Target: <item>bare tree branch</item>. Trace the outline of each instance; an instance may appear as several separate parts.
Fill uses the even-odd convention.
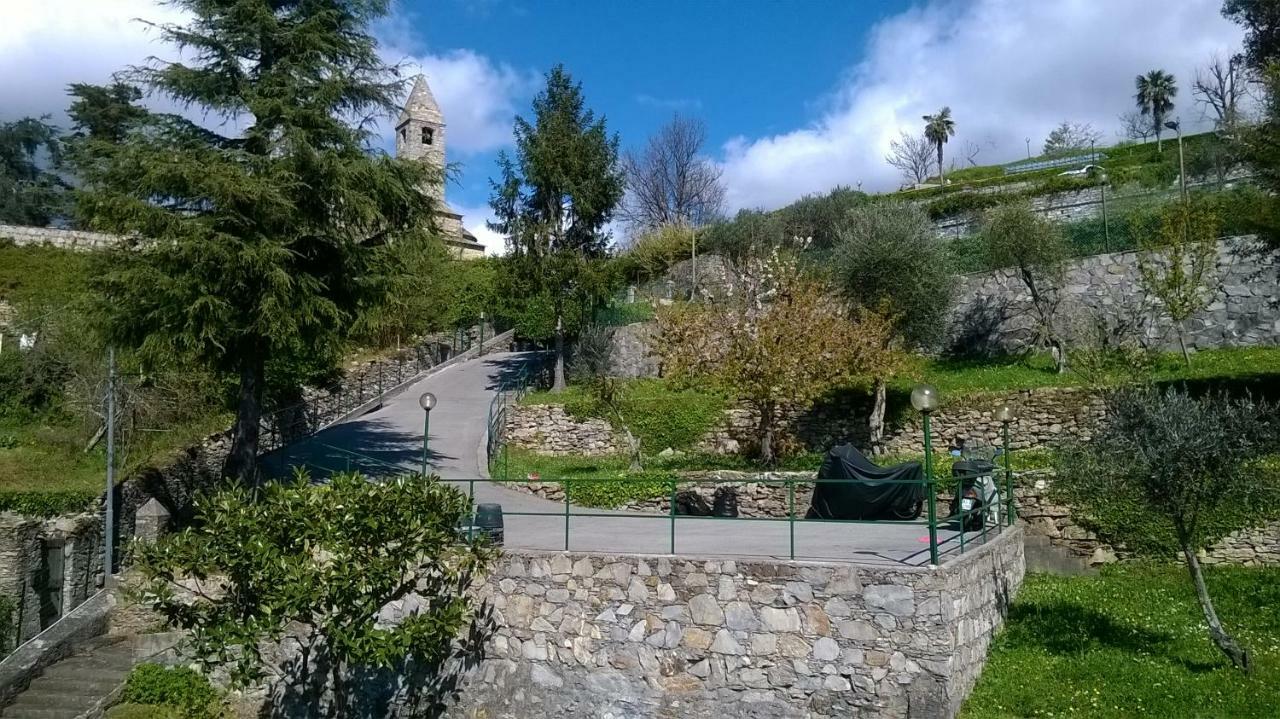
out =
[[[1225,60],[1215,52],[1211,57],[1207,66],[1197,70],[1192,92],[1196,104],[1201,105],[1205,116],[1213,114],[1216,130],[1230,136],[1239,125],[1242,102],[1245,98],[1247,82],[1242,69],[1234,57]]]
[[[933,144],[922,135],[912,135],[903,130],[898,140],[890,141],[890,152],[885,158],[886,162],[900,171],[908,184],[924,183],[932,174],[935,163],[935,149]]]
[[[700,153],[706,138],[706,128],[702,121],[677,114],[649,140],[643,151],[627,153],[622,162],[627,182],[627,191],[620,213],[621,218],[637,231],[675,224],[700,226],[714,220],[721,211],[725,192],[719,167]]]
[[[1155,134],[1151,121],[1136,110],[1130,110],[1118,115],[1121,125],[1121,133],[1125,138],[1136,141],[1145,142]]]

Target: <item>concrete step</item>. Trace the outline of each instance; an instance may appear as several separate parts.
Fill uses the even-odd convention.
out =
[[[134,663],[134,653],[131,643],[118,641],[106,642],[98,641],[82,647],[75,653],[52,665],[31,681],[31,685],[0,713],[4,719],[76,719],[100,704],[107,698],[122,687]]]

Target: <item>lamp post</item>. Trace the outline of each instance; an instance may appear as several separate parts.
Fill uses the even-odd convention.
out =
[[[422,458],[422,475],[427,477],[428,469],[429,426],[430,411],[436,406],[436,396],[428,391],[419,396],[419,404],[424,412],[424,424]]]
[[[478,352],[477,357],[484,353],[483,352],[484,331],[485,315],[484,311],[481,311],[479,317],[480,318],[479,325],[479,337]]]
[[[1007,504],[1006,509],[1006,524],[1012,527],[1016,520],[1011,467],[1010,446],[1009,438],[1010,424],[1014,421],[1015,417],[1012,407],[1007,404],[1003,404],[995,410],[995,417],[1002,425],[1003,450],[1005,470]]]
[[[1180,181],[1180,188],[1183,202],[1186,202],[1187,198],[1186,177],[1182,137],[1180,126],[1180,118],[1173,121],[1164,122],[1164,126],[1177,132],[1177,136],[1179,157]]]
[[[1100,169],[1098,177],[1100,183],[1100,187],[1102,208],[1102,215],[1104,223],[1104,250],[1109,253],[1110,252],[1109,233],[1109,226],[1106,197],[1106,186],[1109,179],[1105,169]]]
[[[924,438],[924,466],[927,489],[927,500],[930,546],[930,560],[933,565],[939,565],[937,545],[936,491],[933,479],[933,472],[930,416],[938,406],[937,390],[929,384],[920,384],[913,389],[910,396],[911,406],[921,413]]]

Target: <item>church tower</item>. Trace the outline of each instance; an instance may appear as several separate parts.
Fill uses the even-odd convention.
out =
[[[472,234],[463,227],[461,215],[453,210],[445,200],[444,171],[446,167],[446,125],[443,114],[424,76],[419,74],[415,79],[411,92],[398,118],[396,128],[396,157],[427,163],[438,172],[438,178],[423,190],[438,204],[436,221],[446,243],[462,258],[483,257],[485,249]]]

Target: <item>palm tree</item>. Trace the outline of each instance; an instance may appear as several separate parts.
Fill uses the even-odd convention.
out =
[[[1135,82],[1137,92],[1135,96],[1136,103],[1142,115],[1151,117],[1156,138],[1158,152],[1162,152],[1161,134],[1165,118],[1174,106],[1173,99],[1177,93],[1176,81],[1173,76],[1159,69],[1155,69],[1144,75],[1137,76]]]
[[[939,112],[933,115],[922,116],[926,123],[924,132],[926,139],[936,147],[937,153],[937,159],[939,170],[940,184],[945,185],[945,173],[943,167],[943,147],[949,137],[955,135],[955,122],[951,116],[950,107],[943,107]]]

